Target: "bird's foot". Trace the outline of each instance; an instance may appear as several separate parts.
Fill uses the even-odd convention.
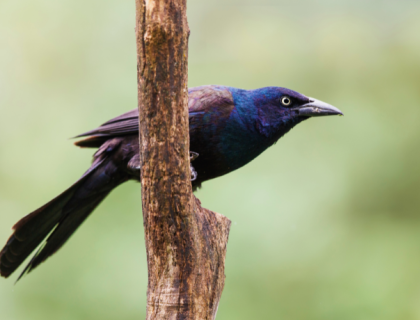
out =
[[[190,181],[194,181],[196,180],[198,175],[193,166],[191,165],[190,164],[191,177]]]
[[[198,158],[199,154],[195,152],[190,151],[190,160],[191,162]]]
[[[194,181],[196,180],[198,175],[193,166],[190,164],[191,179],[189,180]],[[190,162],[191,162],[198,158],[199,154],[195,152],[190,151]]]

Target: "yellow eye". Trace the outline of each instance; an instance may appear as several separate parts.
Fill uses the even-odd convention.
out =
[[[292,102],[290,98],[286,96],[281,98],[281,103],[285,106],[289,106]]]

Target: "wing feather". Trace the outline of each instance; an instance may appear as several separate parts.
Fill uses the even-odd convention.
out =
[[[221,112],[228,114],[230,113],[234,106],[232,95],[227,87],[217,86],[202,86],[189,89],[189,101],[188,105],[189,109],[189,119],[201,118],[207,114],[216,114]],[[138,109],[134,109],[106,122],[97,128],[81,134],[74,138],[87,137],[89,138],[78,141],[75,144],[81,147],[98,147],[105,141],[112,137],[125,135],[138,134]]]

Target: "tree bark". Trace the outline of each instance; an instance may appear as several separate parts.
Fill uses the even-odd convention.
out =
[[[148,268],[147,319],[214,319],[224,285],[224,266],[230,223],[226,217],[201,207],[199,201],[192,193],[190,178],[187,69],[189,29],[186,16],[186,0],[136,0],[136,35],[137,45],[139,125],[142,201]]]

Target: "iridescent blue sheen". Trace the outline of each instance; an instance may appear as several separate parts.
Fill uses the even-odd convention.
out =
[[[267,87],[254,90],[246,90],[229,87],[217,86],[205,86],[190,89],[190,132],[191,150],[201,154],[193,163],[198,173],[197,186],[203,181],[220,176],[239,168],[251,161],[274,143],[296,125],[307,118],[298,116],[292,108],[310,102],[308,97],[288,89],[276,87]],[[284,106],[281,101],[286,95],[291,101],[290,105]]]

